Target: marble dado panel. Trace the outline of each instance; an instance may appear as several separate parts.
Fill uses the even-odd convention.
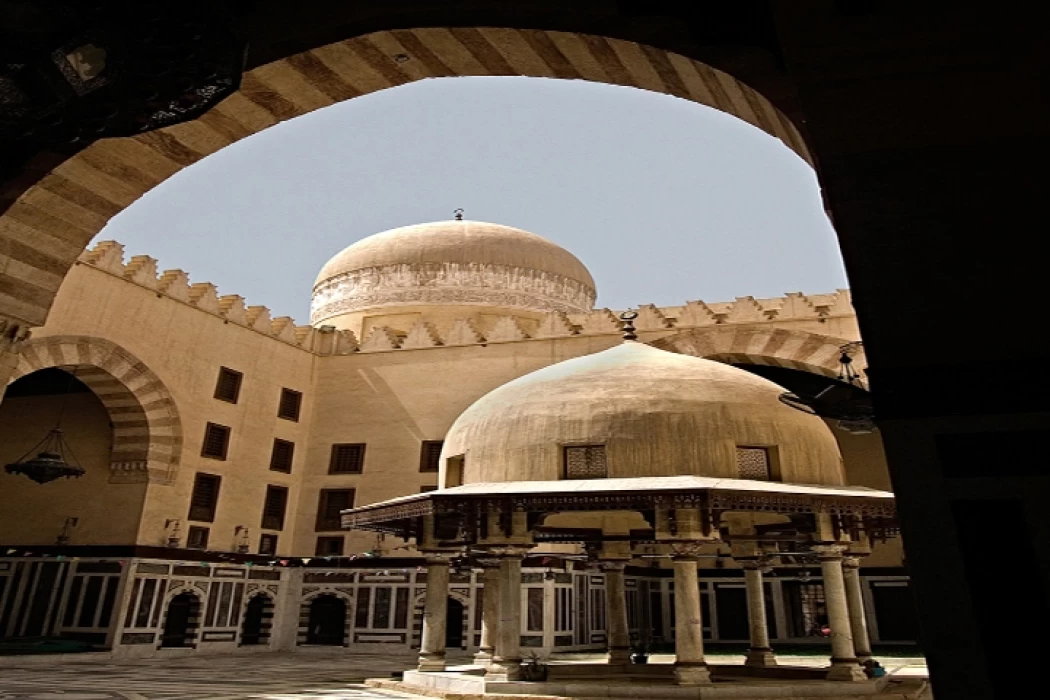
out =
[[[419,304],[436,305],[478,304],[512,307],[544,312],[557,311],[568,313],[586,312],[592,308],[596,298],[596,291],[584,283],[559,275],[532,269],[512,266],[444,263],[424,263],[416,265],[398,265],[367,268],[346,272],[315,285],[311,307],[311,322],[316,323],[332,316],[376,307]]]

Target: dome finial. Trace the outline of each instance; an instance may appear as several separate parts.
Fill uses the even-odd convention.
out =
[[[454,210],[455,220],[459,221],[463,221],[464,208],[458,208]]]
[[[620,314],[619,318],[623,321],[623,325],[622,329],[623,333],[623,339],[626,341],[632,341],[637,340],[636,330],[632,321],[638,317],[638,313],[632,310],[627,310]]]

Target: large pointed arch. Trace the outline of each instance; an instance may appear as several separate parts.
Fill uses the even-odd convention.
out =
[[[113,442],[110,465],[112,482],[135,482],[146,481],[169,483],[174,479],[181,458],[182,430],[178,409],[167,387],[146,365],[126,350],[108,340],[86,336],[48,336],[27,341],[19,348],[18,363],[12,375],[11,381],[42,369],[57,367],[75,373],[77,378],[88,386],[106,408],[113,426]]]
[[[839,359],[842,347],[850,340],[798,330],[749,326],[714,326],[684,330],[650,342],[654,347],[678,353],[735,364],[773,365],[836,378],[840,369]],[[854,368],[859,372],[868,366],[863,352],[858,350],[853,355]]]
[[[0,262],[0,315],[42,326],[58,288],[75,259],[108,221],[150,190],[184,168],[233,143],[283,121],[352,98],[418,80],[437,77],[513,75],[582,80],[634,87],[672,95],[706,105],[737,117],[775,137],[809,163],[813,161],[799,130],[772,102],[731,75],[683,55],[627,40],[574,32],[485,27],[434,27],[374,32],[316,48],[247,71],[238,91],[198,119],[136,136],[99,140],[68,159],[50,153],[27,165],[22,180],[0,191],[0,196]]]

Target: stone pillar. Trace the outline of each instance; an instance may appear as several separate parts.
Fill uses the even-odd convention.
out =
[[[270,645],[271,649],[279,651],[293,651],[297,644],[303,596],[302,592],[305,569],[300,567],[284,567],[280,572],[281,578],[273,612],[273,624]],[[348,615],[352,615],[352,611],[348,609]]]
[[[828,680],[855,681],[866,681],[866,676],[855,656],[854,646],[842,564],[844,548],[840,546],[817,546],[813,549],[819,554],[822,571],[826,605],[831,636],[832,653],[831,666],[827,675]]]
[[[750,636],[750,646],[746,660],[745,665],[756,667],[769,667],[777,665],[775,657],[771,648],[768,631],[762,568],[760,562],[753,560],[741,562],[744,569],[747,591],[748,613]]]
[[[674,558],[675,634],[676,657],[674,668],[676,682],[680,685],[699,685],[711,683],[710,673],[704,658],[702,608],[697,573],[697,560],[695,556],[678,555]]]
[[[601,567],[605,570],[606,590],[606,605],[608,644],[608,654],[607,663],[623,665],[630,662],[630,641],[626,597],[625,572],[626,562],[603,562]]]
[[[498,572],[499,580],[499,618],[497,644],[486,676],[491,680],[505,680],[510,681],[520,679],[521,656],[520,645],[521,613],[521,567],[523,554],[504,554],[501,558]]]
[[[843,571],[855,654],[859,662],[863,662],[871,658],[872,654],[865,613],[861,581],[859,573],[860,559],[856,557],[845,557],[843,561]]]
[[[484,559],[479,562],[483,568],[483,601],[481,635],[479,650],[475,655],[475,661],[482,665],[487,665],[493,657],[499,632],[500,604],[500,572],[498,559]]]
[[[418,667],[418,671],[443,671],[445,667],[447,614],[450,571],[448,558],[442,557],[431,557],[426,561],[427,577],[421,646]]]

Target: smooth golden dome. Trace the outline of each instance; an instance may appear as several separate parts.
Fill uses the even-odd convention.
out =
[[[312,322],[365,309],[403,305],[491,305],[541,311],[590,311],[596,297],[594,281],[587,269],[572,253],[533,233],[500,224],[462,220],[453,220],[414,225],[375,234],[342,250],[323,267],[314,286]]]
[[[564,479],[564,446],[604,444],[608,478],[691,475],[738,479],[737,447],[767,447],[774,479],[786,482],[837,485],[846,483],[836,440],[822,420],[783,405],[777,398],[784,389],[765,379],[726,364],[664,351],[636,342],[626,342],[614,348],[540,369],[495,389],[471,405],[451,426],[444,444],[442,465],[448,457],[464,456],[463,483]]]

